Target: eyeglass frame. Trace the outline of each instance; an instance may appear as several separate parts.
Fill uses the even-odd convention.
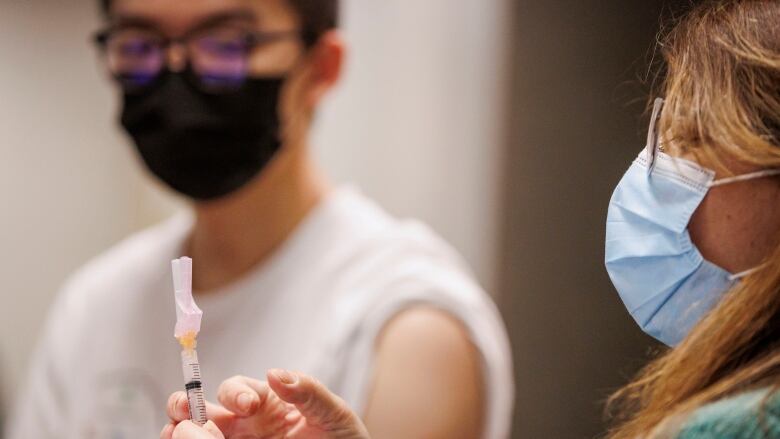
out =
[[[109,39],[114,32],[125,29],[139,29],[152,32],[160,36],[159,47],[163,53],[167,52],[172,46],[176,45],[187,49],[189,41],[199,34],[218,28],[218,26],[203,26],[197,27],[176,38],[170,38],[152,26],[137,24],[120,25],[112,24],[95,32],[92,36],[92,41],[98,48],[103,56],[107,56]],[[269,31],[244,30],[247,48],[247,56],[258,47],[278,41],[295,37],[299,38],[307,49],[311,46],[310,42],[317,39],[313,32],[297,29],[291,30]],[[166,71],[170,72],[169,62],[164,62],[156,74],[156,78],[163,76]],[[192,67],[191,55],[188,50],[184,50],[186,70],[191,71]],[[110,72],[113,77],[117,77],[117,72]],[[196,73],[190,72],[191,76],[198,77]]]

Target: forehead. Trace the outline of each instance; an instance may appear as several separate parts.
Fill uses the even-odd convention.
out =
[[[186,7],[182,7],[182,0],[114,0],[111,15],[113,21],[121,22],[125,21],[142,22],[153,26],[171,36],[178,36],[202,24],[218,19],[244,21],[256,26],[271,30],[294,28],[298,26],[298,18],[294,11],[286,0],[186,0]]]

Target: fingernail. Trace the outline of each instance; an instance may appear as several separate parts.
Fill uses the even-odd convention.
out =
[[[247,412],[251,409],[253,399],[251,395],[247,393],[241,393],[237,399],[237,403],[239,407],[242,411]]]
[[[178,413],[184,414],[185,418],[188,413],[188,402],[186,398],[187,397],[180,397],[176,402],[175,408]]]
[[[279,379],[279,381],[283,384],[288,386],[296,384],[298,381],[297,375],[285,370],[276,369],[271,372]]]

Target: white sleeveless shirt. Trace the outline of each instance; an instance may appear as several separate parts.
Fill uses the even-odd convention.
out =
[[[508,438],[513,398],[511,358],[506,332],[494,304],[473,279],[459,255],[421,223],[395,220],[353,189],[339,189],[314,209],[269,261],[222,290],[195,299],[205,313],[198,348],[207,399],[214,399],[219,382],[238,374],[263,379],[268,368],[300,370],[318,378],[362,415],[372,378],[375,340],[386,323],[401,310],[423,304],[445,310],[463,323],[481,354],[487,405],[485,438]],[[27,389],[9,423],[8,439],[80,438],[113,439],[156,437],[166,421],[164,409],[168,394],[183,388],[178,345],[172,335],[175,317],[169,260],[181,256],[183,244],[192,227],[191,215],[179,215],[160,225],[130,237],[78,271],[66,285],[53,306],[32,366]]]

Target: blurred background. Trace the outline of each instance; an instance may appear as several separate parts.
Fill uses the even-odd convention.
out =
[[[611,190],[644,143],[647,70],[660,17],[684,8],[689,2],[602,0],[427,0],[423,1],[346,0],[342,17],[351,50],[346,77],[320,114],[314,143],[318,155],[336,181],[355,184],[396,215],[416,217],[428,222],[464,254],[503,312],[514,348],[517,394],[514,438],[597,438],[606,428],[602,408],[605,398],[626,381],[650,357],[656,346],[635,327],[609,282],[602,264],[605,213]],[[69,273],[118,240],[183,208],[182,204],[145,175],[116,124],[117,101],[99,66],[88,36],[99,24],[95,0],[0,0],[0,197],[4,203],[0,216],[0,275],[4,307],[0,307],[0,371],[3,405],[6,409],[15,398],[48,305]]]

